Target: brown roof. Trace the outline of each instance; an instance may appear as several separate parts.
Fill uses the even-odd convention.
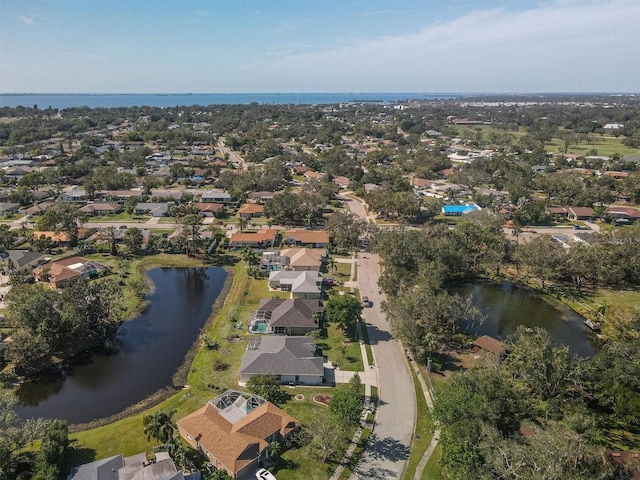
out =
[[[607,176],[617,178],[625,178],[629,176],[629,172],[611,171],[607,171],[603,173],[603,176]]]
[[[270,403],[266,402],[252,411],[234,424],[225,419],[214,406],[208,404],[189,415],[177,421],[178,426],[194,438],[203,448],[212,454],[226,466],[229,471],[237,472],[254,460],[259,452],[263,451],[268,446],[266,439],[278,431],[284,436],[298,426],[299,422],[282,410]]]
[[[551,214],[567,214],[569,213],[567,209],[564,207],[563,207],[552,206],[547,208],[547,212]]]
[[[52,241],[57,242],[65,242],[69,241],[69,237],[65,232],[45,231],[35,231],[31,234],[33,239],[39,239],[43,237]]]
[[[592,216],[593,214],[593,209],[589,207],[568,207],[569,211],[575,215],[576,216]]]
[[[223,204],[215,203],[204,203],[200,202],[195,204],[195,205],[199,212],[214,212],[214,213],[222,211],[224,209],[224,205]]]
[[[429,180],[424,179],[416,177],[412,178],[411,182],[414,187],[418,187],[430,185],[431,181]]]
[[[285,233],[286,238],[290,238],[295,239],[295,241],[303,244],[310,243],[329,243],[329,236],[328,232],[321,230],[290,230]]]
[[[613,213],[614,212],[627,214],[625,215],[636,218],[640,218],[640,210],[631,207],[619,206],[612,205],[607,208],[607,212]]]
[[[107,203],[95,203],[91,204],[88,204],[79,209],[81,212],[88,213],[92,213],[96,211],[108,211],[115,212],[121,208],[119,204]]]
[[[252,203],[244,203],[240,208],[238,212],[240,214],[248,214],[263,213],[264,209],[265,208],[261,205]]]
[[[274,229],[268,229],[264,230],[260,230],[256,232],[239,232],[232,234],[230,239],[231,243],[258,243],[272,240],[277,236],[278,231]]]
[[[494,338],[489,336],[484,335],[477,338],[473,343],[476,346],[482,350],[487,351],[496,355],[502,354],[506,349],[505,345],[500,341]]]

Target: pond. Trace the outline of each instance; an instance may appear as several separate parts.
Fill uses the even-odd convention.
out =
[[[148,296],[149,306],[141,315],[121,325],[116,335],[114,348],[108,353],[96,354],[83,363],[66,368],[62,377],[49,381],[30,382],[21,385],[17,392],[20,404],[16,409],[21,418],[39,417],[66,419],[70,424],[83,423],[116,414],[141,401],[158,390],[172,385],[172,377],[183,362],[186,354],[197,339],[201,329],[210,315],[213,304],[223,288],[227,273],[222,267],[204,268],[159,268],[150,270],[147,274],[156,287],[154,293]]]
[[[489,283],[478,283],[472,285],[468,285],[452,288],[452,292],[472,295],[474,305],[478,307],[487,318],[477,330],[477,335],[487,335],[503,340],[515,331],[518,325],[523,325],[530,328],[539,327],[543,328],[549,332],[553,341],[556,346],[567,345],[572,353],[585,357],[591,357],[596,351],[590,339],[590,330],[583,324],[584,318],[569,309],[559,310],[536,295],[522,288],[507,283],[503,286]],[[476,331],[469,331],[470,334],[476,334]]]

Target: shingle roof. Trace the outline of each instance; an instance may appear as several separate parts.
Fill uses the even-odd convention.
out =
[[[314,314],[323,312],[324,308],[321,301],[313,299],[262,299],[259,304],[258,311],[271,312],[271,325],[280,327],[309,326],[315,328],[317,324],[314,318]]]
[[[315,356],[316,346],[309,337],[261,336],[259,345],[255,350],[246,350],[241,364],[240,373],[246,375],[262,374],[283,375],[324,375],[323,357]]]

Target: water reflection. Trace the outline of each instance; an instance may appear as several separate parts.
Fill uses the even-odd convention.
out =
[[[172,384],[172,377],[183,361],[186,353],[196,340],[201,328],[210,314],[212,306],[223,287],[227,275],[223,268],[213,267],[209,268],[160,268],[151,270],[147,273],[155,285],[155,291],[149,298],[149,307],[138,317],[122,325],[108,349],[97,353],[87,362],[79,362],[66,368],[62,377],[24,384],[16,391],[21,403],[17,410],[21,418],[38,417],[65,419],[72,423],[82,423],[115,414],[140,401],[156,391]]]
[[[531,328],[538,327],[546,329],[550,334],[555,345],[567,345],[572,353],[582,356],[589,357],[595,353],[595,349],[590,341],[587,327],[583,324],[584,318],[570,310],[561,311],[530,292],[518,287],[504,288],[500,285],[480,283],[453,288],[453,292],[461,294],[472,294],[473,304],[479,308],[486,317],[486,321],[480,325],[477,331],[477,335],[487,335],[503,340],[514,332],[519,324]]]

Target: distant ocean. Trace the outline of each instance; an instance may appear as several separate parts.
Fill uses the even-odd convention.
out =
[[[454,98],[461,95],[450,93],[437,94],[425,93],[269,93],[265,94],[251,93],[244,94],[0,94],[0,107],[32,107],[36,104],[39,109],[55,108],[60,109],[76,107],[107,108],[141,106],[167,107],[201,105],[205,106],[217,104],[247,104],[255,102],[261,104],[331,104],[351,102],[393,102],[405,100],[418,100],[447,99]]]

